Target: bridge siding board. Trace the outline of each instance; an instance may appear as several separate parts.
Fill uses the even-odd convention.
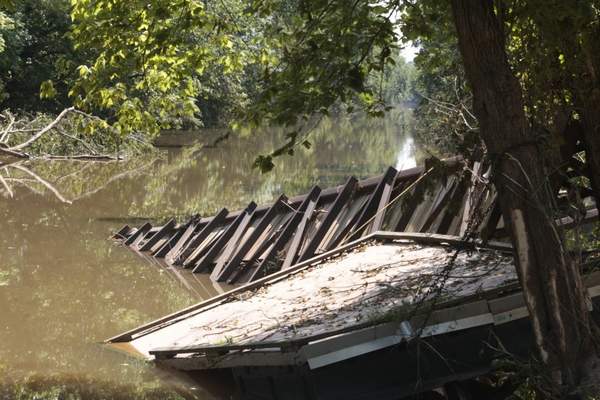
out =
[[[286,206],[283,203],[288,199],[282,194],[274,203],[270,209],[265,213],[258,223],[256,227],[239,246],[233,248],[233,252],[230,259],[226,263],[216,281],[222,281],[228,279],[229,277],[240,264],[244,257],[256,242],[257,240],[267,228],[276,215]]]
[[[356,223],[357,230],[351,234],[350,240],[354,240],[359,238],[366,227],[365,225],[370,218],[374,215],[377,210],[381,196],[386,185],[392,184],[398,172],[393,167],[389,167],[385,174],[381,178],[371,195],[368,201]]]
[[[192,216],[189,223],[183,233],[179,238],[173,245],[171,249],[166,253],[164,257],[167,262],[172,263],[172,260],[176,257],[180,250],[183,245],[188,242],[193,233],[199,229],[199,228],[205,224],[200,221]]]
[[[229,212],[225,207],[217,213],[213,219],[188,240],[188,242],[181,247],[177,255],[173,259],[173,265],[181,265],[187,258],[204,240],[208,235],[222,223]]]
[[[132,247],[134,247],[134,245],[138,240],[142,240],[144,235],[152,228],[152,225],[148,222],[146,222],[138,229],[134,232],[130,236],[124,243],[126,245]]]
[[[208,266],[228,242],[235,233],[239,225],[247,215],[253,213],[256,208],[256,203],[251,202],[242,213],[239,213],[235,220],[232,222],[220,236],[210,247],[206,253],[196,264],[192,272],[197,272],[203,270],[208,267]]]
[[[236,221],[239,221],[229,237],[226,235],[222,236],[223,242],[223,246],[213,246],[216,247],[221,247],[223,250],[215,267],[211,274],[211,279],[218,282],[221,279],[222,271],[225,267],[227,262],[235,250],[235,248],[245,232],[253,217],[256,209],[256,205],[253,201],[246,209],[244,214],[241,214]],[[229,227],[233,229],[233,225]],[[224,246],[226,242],[228,246]],[[216,257],[217,253],[214,254]]]
[[[312,213],[314,206],[318,200],[322,189],[318,186],[314,186],[286,224],[282,232],[253,273],[249,276],[249,281],[255,280],[260,272],[271,262],[278,252],[282,251],[294,232],[300,230],[300,226],[303,221],[305,222],[310,216],[305,219],[307,212]],[[309,207],[312,203],[314,205],[310,211]],[[282,268],[283,264],[284,263],[280,263]],[[301,232],[299,236],[302,236]]]
[[[313,214],[320,199],[320,195],[321,191],[319,189],[319,192],[309,199],[306,209],[299,224],[298,225],[287,253],[281,269],[286,269],[294,265],[297,259],[298,251],[299,251],[306,228]]]
[[[171,219],[164,225],[141,246],[140,247],[140,251],[147,251],[149,250],[170,231],[175,227],[176,223],[175,219]]]
[[[298,260],[301,262],[313,256],[321,243],[323,238],[345,205],[346,205],[358,183],[358,180],[354,177],[350,177],[339,193],[335,200],[331,206],[322,222],[315,233],[310,239],[306,247],[302,252]]]

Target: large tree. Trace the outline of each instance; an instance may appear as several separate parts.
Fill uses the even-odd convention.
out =
[[[531,127],[526,118],[521,87],[508,62],[502,22],[495,10],[492,0],[452,0],[452,8],[464,67],[474,95],[473,105],[480,127],[480,133],[494,165],[494,182],[499,194],[504,220],[509,227],[515,251],[518,272],[531,321],[541,360],[555,371],[553,377],[558,389],[560,385],[577,386],[583,374],[587,374],[592,362],[596,360],[592,326],[587,310],[586,295],[579,269],[564,249],[563,240],[555,224],[550,207],[554,200],[544,168],[546,161]]]

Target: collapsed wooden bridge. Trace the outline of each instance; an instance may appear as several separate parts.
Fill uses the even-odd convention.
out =
[[[306,194],[289,198],[282,194],[269,206],[258,206],[253,201],[243,210],[232,212],[224,208],[212,217],[192,216],[187,222],[179,224],[173,219],[161,226],[153,227],[149,221],[136,228],[125,226],[115,235],[116,239],[131,249],[164,261],[169,265],[190,269],[195,273],[209,273],[214,282],[247,283],[306,260],[377,231],[412,232],[462,236],[468,228],[472,215],[473,204],[477,202],[480,210],[489,210],[472,229],[486,239],[501,231],[503,225],[495,192],[481,179],[482,171],[479,165],[475,165],[470,174],[462,174],[461,159],[445,160],[446,167],[456,167],[457,172],[438,180],[424,179],[433,170],[420,167],[397,172],[392,166],[382,175],[359,181],[351,176],[343,185],[325,189],[315,186]]]

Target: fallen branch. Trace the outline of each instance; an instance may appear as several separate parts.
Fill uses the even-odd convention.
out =
[[[8,148],[7,150],[14,151],[22,149],[30,145],[36,141],[47,132],[51,130],[70,112],[74,111],[75,109],[74,107],[70,107],[63,110],[56,118],[56,119],[26,141],[22,143]]]
[[[117,157],[109,155],[95,154],[81,154],[79,155],[65,156],[51,155],[45,156],[40,158],[51,160],[79,160],[100,161],[117,161],[124,160],[124,157],[118,156]]]

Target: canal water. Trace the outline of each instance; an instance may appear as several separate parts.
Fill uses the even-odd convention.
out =
[[[342,183],[350,174],[362,178],[381,173],[390,165],[400,169],[414,166],[416,156],[412,140],[403,128],[406,120],[327,121],[311,135],[311,149],[299,149],[293,157],[285,156],[275,160],[276,168],[263,176],[251,166],[256,155],[267,153],[283,142],[282,135],[274,131],[234,135],[214,148],[187,147],[179,149],[162,149],[158,156],[146,156],[125,162],[95,163],[71,161],[28,161],[0,168],[0,172],[10,190],[0,183],[0,378],[20,379],[25,376],[85,376],[101,382],[119,385],[161,385],[154,370],[146,364],[106,348],[100,343],[106,338],[221,292],[228,288],[214,284],[204,275],[193,275],[170,269],[142,258],[109,240],[110,235],[126,223],[139,224],[141,220],[151,219],[159,223],[174,215],[182,219],[194,213],[208,215],[223,207],[235,210],[244,207],[251,199],[263,205],[283,193],[291,196],[303,193],[315,184],[325,187]]]

